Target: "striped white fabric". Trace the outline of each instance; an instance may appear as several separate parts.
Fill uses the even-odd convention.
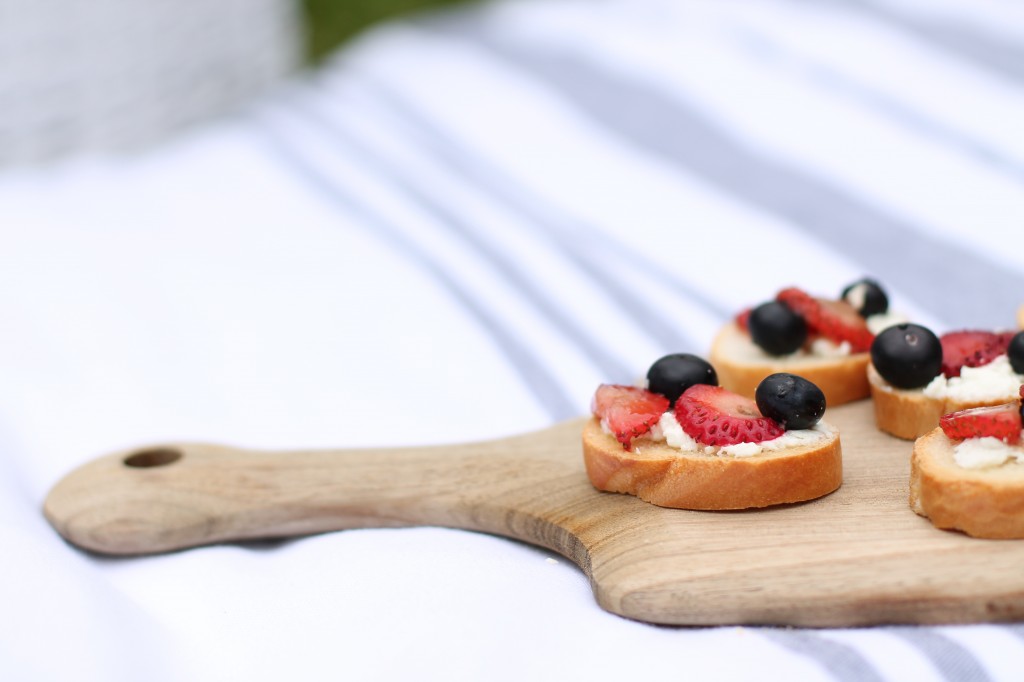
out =
[[[0,175],[0,541],[6,552],[0,590],[0,678],[16,680],[536,679],[855,680],[1019,680],[1024,666],[1024,629],[1017,625],[809,630],[765,628],[663,629],[621,619],[599,610],[580,571],[563,558],[499,538],[436,528],[353,531],[284,542],[224,546],[117,562],[80,553],[57,539],[38,511],[48,489],[69,469],[102,452],[159,440],[205,440],[266,448],[442,443],[520,433],[585,413],[597,383],[633,380],[664,352],[705,352],[715,331],[732,313],[791,283],[826,295],[865,273],[886,282],[895,307],[939,331],[966,326],[1011,327],[1024,295],[1024,10],[1009,0],[716,3],[667,0],[531,0],[389,26],[231,122],[198,131],[134,158],[80,160],[53,170]]]

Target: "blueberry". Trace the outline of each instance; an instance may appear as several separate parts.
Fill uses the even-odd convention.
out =
[[[887,312],[889,303],[887,295],[878,283],[874,280],[866,278],[852,283],[843,289],[841,298],[851,304],[863,318]]]
[[[825,396],[819,387],[812,382],[802,377],[787,373],[777,373],[768,376],[760,382],[755,391],[755,401],[762,414],[779,423],[787,430],[807,429],[815,425],[821,418],[826,408]]]
[[[1019,374],[1024,374],[1024,330],[1013,336],[1008,346],[1007,353],[1010,363],[1014,371]]]
[[[665,396],[673,403],[685,390],[694,385],[698,384],[719,385],[716,372],[710,363],[695,355],[684,353],[666,355],[656,361],[647,372],[648,387],[651,391]]]
[[[939,374],[942,366],[942,346],[938,337],[928,329],[920,325],[904,323],[890,327],[877,335],[870,349],[872,363],[880,375],[893,386],[906,389],[923,387]]]
[[[753,341],[766,352],[772,355],[786,355],[799,349],[806,340],[808,331],[805,319],[783,303],[776,301],[761,304],[752,310],[748,319],[747,327]]]

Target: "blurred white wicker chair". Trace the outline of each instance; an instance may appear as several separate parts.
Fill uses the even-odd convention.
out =
[[[0,0],[0,168],[43,162],[81,151],[121,151],[139,148],[194,123],[229,113],[290,72],[300,63],[302,52],[301,16],[296,0]]]

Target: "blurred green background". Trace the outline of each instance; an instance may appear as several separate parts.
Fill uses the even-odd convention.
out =
[[[473,0],[303,0],[303,6],[306,17],[307,35],[307,59],[317,62],[339,45],[363,29],[380,21],[410,12],[416,12],[431,8],[466,4]]]

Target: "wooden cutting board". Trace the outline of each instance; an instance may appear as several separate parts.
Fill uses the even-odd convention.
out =
[[[870,400],[829,410],[826,419],[840,428],[844,459],[844,484],[837,492],[813,502],[755,511],[697,512],[659,508],[630,496],[597,492],[586,480],[579,437],[583,421],[568,422],[537,433],[492,442],[428,448],[331,451],[257,452],[200,444],[175,444],[114,454],[88,463],[58,483],[45,502],[45,515],[72,544],[98,552],[122,555],[159,552],[247,538],[292,536],[350,528],[437,525],[492,533],[547,547],[574,560],[590,578],[598,604],[610,612],[652,623],[697,625],[770,623],[806,626],[848,626],[887,623],[958,623],[1014,620],[1024,618],[1024,541],[980,540],[936,529],[907,506],[910,443],[888,437],[874,429]]]

